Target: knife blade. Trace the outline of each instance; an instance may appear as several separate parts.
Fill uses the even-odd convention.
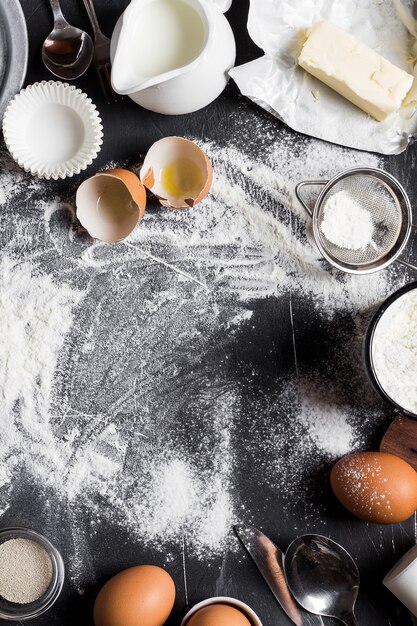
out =
[[[278,602],[283,610],[296,626],[325,626],[322,618],[306,611],[296,603],[287,585],[284,569],[284,554],[269,538],[256,528],[251,526],[235,526],[234,529],[237,536],[257,567]]]

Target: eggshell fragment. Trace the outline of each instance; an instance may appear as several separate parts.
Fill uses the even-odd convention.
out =
[[[251,623],[243,613],[234,607],[224,604],[211,604],[197,611],[190,619],[187,623],[187,626],[251,626]]]
[[[95,626],[163,626],[173,609],[176,594],[174,582],[169,574],[160,567],[145,565],[130,568],[121,572],[108,581],[98,594],[94,608],[94,620]]]
[[[160,201],[163,206],[170,208],[182,208],[193,207],[204,199],[210,190],[213,178],[213,172],[211,164],[205,153],[194,142],[178,137],[167,137],[153,144],[146,156],[141,171],[141,181]],[[165,169],[171,165],[182,162],[190,161],[196,166],[200,174],[200,182],[191,194],[187,189],[174,194],[164,185],[163,174]]]
[[[331,485],[335,495],[344,506],[353,514],[361,519],[376,523],[386,524],[399,523],[409,518],[417,510],[417,472],[405,461],[391,454],[379,452],[364,452],[347,456],[336,463],[331,472]]]
[[[77,216],[80,222],[91,236],[108,243],[114,243],[128,236],[133,230],[143,217],[146,205],[146,191],[139,179],[134,173],[123,169],[115,169],[102,172],[83,182],[78,189],[76,194]]]

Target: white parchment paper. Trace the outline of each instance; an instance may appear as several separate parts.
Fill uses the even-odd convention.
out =
[[[279,118],[296,131],[349,147],[386,154],[398,154],[406,148],[413,134],[417,132],[416,102],[410,102],[383,122],[377,122],[298,66],[297,59],[305,38],[305,30],[318,21],[326,19],[353,34],[360,40],[400,67],[412,73],[412,51],[414,42],[397,13],[394,0],[251,0],[248,24],[249,33],[254,42],[265,51],[265,56],[247,64],[233,69],[230,73],[243,94]]]
[[[227,11],[230,7],[232,3],[232,0],[209,0],[209,2],[210,2],[219,8],[223,13]]]

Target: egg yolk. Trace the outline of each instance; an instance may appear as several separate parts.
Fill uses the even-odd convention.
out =
[[[165,166],[162,170],[160,178],[161,185],[168,195],[175,198],[188,197],[192,198],[198,195],[202,189],[204,184],[203,177],[201,170],[195,162],[186,158],[182,158],[174,161]]]

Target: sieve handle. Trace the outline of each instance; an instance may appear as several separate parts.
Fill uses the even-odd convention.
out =
[[[415,271],[417,271],[417,266],[397,258],[396,261],[398,263],[406,267]],[[415,229],[417,232],[417,224],[410,224],[411,228]]]
[[[396,262],[406,267],[415,271],[417,271],[417,266],[416,266],[412,264],[407,262],[400,259],[396,259]]]
[[[309,215],[313,218],[313,212],[309,206],[305,202],[300,192],[303,187],[308,186],[324,186],[328,184],[328,181],[318,180],[313,181],[304,181],[298,184],[295,189],[295,193],[297,198]]]

